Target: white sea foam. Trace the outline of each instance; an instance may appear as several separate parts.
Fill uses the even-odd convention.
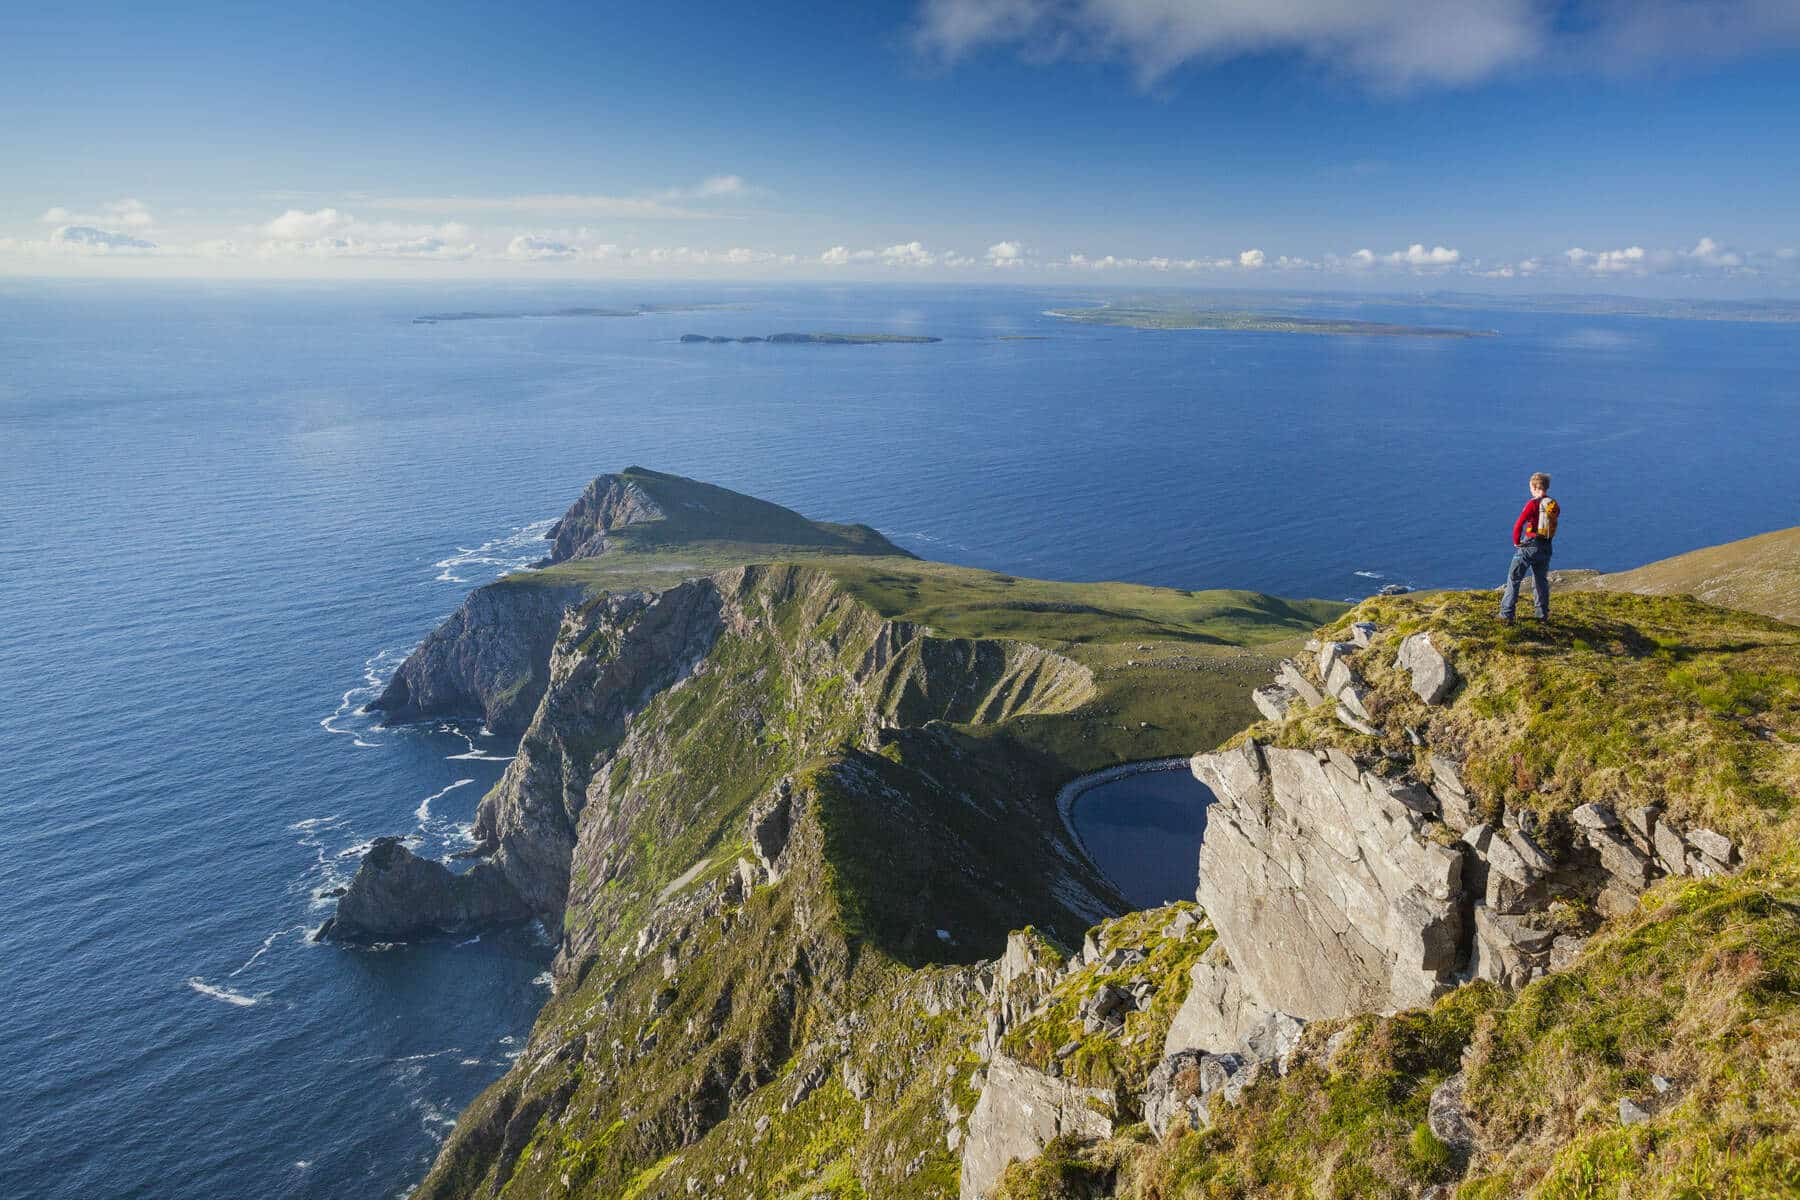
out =
[[[467,583],[469,578],[456,572],[469,568],[494,568],[493,575],[497,577],[529,566],[543,556],[544,535],[556,520],[552,518],[514,527],[509,533],[488,540],[475,547],[458,546],[455,553],[434,563],[439,570],[435,582]]]
[[[331,714],[319,721],[319,725],[329,733],[351,737],[352,745],[362,748],[374,748],[378,743],[366,740],[379,726],[379,722],[362,711],[364,705],[378,696],[410,650],[409,646],[404,648],[384,648],[364,661],[363,668],[363,683],[343,692],[338,705]]]
[[[533,978],[531,982],[536,986],[549,987],[553,985],[553,977],[550,971],[544,971]]]
[[[502,756],[492,755],[480,750],[450,756],[446,756],[448,761],[512,762],[515,756]]]
[[[1353,573],[1360,577],[1372,579],[1381,579],[1386,578],[1384,574],[1379,572],[1358,570]]]
[[[392,1061],[397,1062],[410,1062],[423,1061],[452,1054],[460,1054],[465,1053],[460,1047],[453,1047],[441,1051],[401,1056]]]
[[[232,990],[211,985],[196,976],[186,980],[187,985],[195,991],[210,998],[240,1007],[249,1007],[257,1005],[265,996],[249,996]]]
[[[239,967],[230,973],[230,977],[236,977],[245,971],[269,950],[276,940],[288,933],[301,932],[306,932],[309,927],[302,925],[277,930],[266,937],[260,947]]]
[[[425,798],[415,811],[415,815],[419,821],[424,822],[430,819],[430,806],[432,802],[459,788],[475,782],[474,778],[464,778],[456,781],[437,792]]]
[[[481,1066],[482,1060],[478,1058],[465,1058],[460,1060],[458,1065],[466,1067],[469,1066]]]

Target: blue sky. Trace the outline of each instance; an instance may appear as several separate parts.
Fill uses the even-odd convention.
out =
[[[1800,0],[923,0],[861,5],[319,5],[258,11],[226,4],[7,6],[0,27],[0,272],[20,274],[618,278],[655,277],[992,279],[1285,287],[1450,287],[1790,296],[1800,284]]]

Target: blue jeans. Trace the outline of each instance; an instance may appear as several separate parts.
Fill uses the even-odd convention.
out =
[[[1518,547],[1509,568],[1505,590],[1502,598],[1500,612],[1502,619],[1511,619],[1515,613],[1520,585],[1528,571],[1532,578],[1536,615],[1541,619],[1548,619],[1550,592],[1548,574],[1551,552],[1551,543],[1537,539],[1529,539]]]

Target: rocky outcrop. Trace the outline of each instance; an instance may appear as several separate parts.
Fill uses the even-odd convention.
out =
[[[368,710],[380,712],[393,724],[435,717],[479,718],[495,733],[516,735],[524,730],[548,686],[548,661],[564,609],[582,599],[582,586],[546,586],[526,577],[499,581],[473,590],[461,606],[410,654]]]
[[[1260,1077],[1260,1064],[1242,1054],[1230,1052],[1216,1054],[1186,1049],[1164,1059],[1151,1074],[1143,1101],[1145,1120],[1158,1140],[1177,1127],[1195,1131],[1209,1127],[1213,1119],[1213,1103],[1235,1104],[1244,1089]]]
[[[1114,1095],[1109,1089],[1082,1087],[999,1054],[986,1067],[986,1080],[962,1143],[960,1200],[982,1200],[987,1197],[1010,1161],[1033,1159],[1050,1140],[1063,1135],[1096,1139],[1112,1136]]]
[[[437,861],[416,857],[398,837],[377,838],[340,901],[335,916],[321,926],[316,938],[348,942],[394,942],[441,934],[454,934],[528,920],[533,912],[494,865],[480,862],[465,874],[456,874]]]
[[[545,534],[552,546],[546,562],[553,564],[575,559],[596,557],[608,551],[610,533],[625,526],[660,520],[666,515],[660,505],[635,481],[619,475],[605,474],[590,482],[578,500]]]
[[[1424,1004],[1452,985],[1465,928],[1462,907],[1462,856],[1425,835],[1437,804],[1428,790],[1366,773],[1346,753],[1266,748],[1247,742],[1235,750],[1195,756],[1192,771],[1215,795],[1200,856],[1197,899],[1211,919],[1248,995],[1264,1008],[1312,1020]]]

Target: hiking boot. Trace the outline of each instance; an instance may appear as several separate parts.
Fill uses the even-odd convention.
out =
[[[1498,619],[1501,624],[1508,627],[1514,626],[1516,622],[1514,617],[1509,615],[1501,615]]]

